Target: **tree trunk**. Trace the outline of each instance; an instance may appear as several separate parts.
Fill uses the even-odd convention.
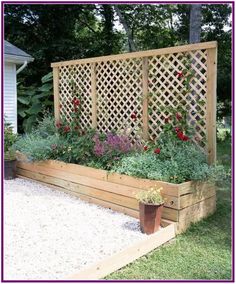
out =
[[[202,22],[201,4],[192,4],[190,10],[190,26],[189,39],[189,43],[196,43],[200,42],[201,32],[201,20]]]
[[[129,49],[132,53],[132,51],[136,51],[136,48],[134,43],[132,34],[129,27],[127,23],[118,6],[117,5],[113,5],[114,9],[118,16],[120,20],[120,21],[124,28],[126,32],[128,39],[129,47]]]
[[[109,5],[102,5],[101,4],[102,8],[101,12],[104,18],[104,29],[103,27],[104,39],[105,43],[104,48],[104,55],[109,55],[113,53],[113,11],[111,6]]]

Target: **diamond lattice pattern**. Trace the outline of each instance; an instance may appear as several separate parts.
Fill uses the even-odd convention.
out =
[[[197,50],[189,52],[168,54],[148,57],[148,121],[149,137],[152,139],[158,137],[168,115],[167,111],[160,111],[160,107],[165,107],[167,106],[176,107],[180,104],[184,105],[189,114],[189,123],[196,128],[197,143],[202,147],[205,148],[206,128],[206,88],[207,66],[207,50]],[[97,128],[99,131],[106,132],[114,130],[128,129],[131,137],[135,137],[135,129],[139,128],[143,129],[143,98],[142,57],[135,58],[95,62],[97,107],[96,106]],[[92,85],[91,63],[63,66],[59,67],[59,87],[60,117],[64,116],[69,122],[71,119],[71,113],[73,109],[72,98],[73,100],[73,85],[75,85],[82,99],[81,128],[86,129],[92,127]],[[177,76],[178,72],[186,68],[185,61],[187,57],[189,61],[194,74],[190,81],[188,91],[184,94],[183,89],[185,88],[184,77]],[[135,123],[131,118],[132,113],[136,114],[137,119]]]

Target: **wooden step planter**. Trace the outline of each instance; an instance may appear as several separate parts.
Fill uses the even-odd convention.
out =
[[[156,185],[163,188],[162,192],[166,200],[163,212],[163,218],[177,223],[176,227],[177,233],[185,231],[192,222],[196,222],[214,212],[216,208],[216,193],[214,185],[208,183],[192,182],[186,182],[179,184],[173,184],[165,182],[137,178],[115,173],[109,173],[108,171],[72,164],[65,163],[58,161],[51,160],[34,163],[22,162],[17,163],[17,175],[39,181],[55,187],[60,190],[74,195],[86,201],[94,203],[129,215],[138,218],[139,214],[139,207],[135,195],[142,189],[148,189],[152,186]]]

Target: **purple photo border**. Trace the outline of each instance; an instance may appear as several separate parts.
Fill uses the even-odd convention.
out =
[[[1,69],[1,92],[2,96],[1,107],[1,129],[2,133],[1,150],[2,157],[1,162],[2,175],[1,182],[1,258],[1,282],[4,283],[32,283],[69,283],[74,282],[81,283],[90,282],[88,283],[97,282],[167,282],[176,283],[180,282],[187,283],[191,282],[204,283],[212,282],[216,283],[231,282],[235,282],[235,244],[234,240],[235,234],[235,223],[234,216],[235,212],[234,203],[235,194],[234,193],[235,181],[234,172],[235,168],[234,159],[235,149],[234,140],[235,130],[234,126],[235,116],[235,100],[234,96],[235,88],[234,80],[235,70],[234,62],[235,56],[235,2],[233,1],[190,1],[185,1],[123,1],[108,1],[110,2],[102,1],[76,1],[78,2],[70,1],[6,1],[2,1],[1,4],[2,22],[1,31],[2,35],[1,40],[1,60],[2,64]],[[232,278],[231,280],[155,280],[4,280],[4,237],[3,233],[4,227],[4,189],[4,133],[4,93],[4,76],[3,78],[4,64],[4,5],[9,4],[31,4],[35,5],[40,4],[51,4],[57,5],[62,4],[67,5],[74,4],[72,5],[81,4],[194,4],[192,3],[207,4],[232,4],[232,60],[231,58],[232,67],[231,68],[232,72],[231,76],[232,80],[231,98],[232,102],[232,152],[232,183],[231,187],[232,189],[231,193],[232,201],[232,211],[231,215],[232,219]]]

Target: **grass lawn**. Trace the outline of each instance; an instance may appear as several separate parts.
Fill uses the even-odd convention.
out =
[[[183,234],[177,236],[174,240],[158,249],[141,258],[133,263],[106,277],[106,279],[210,279],[214,280],[219,279],[231,279],[231,194],[230,185],[217,188],[217,210],[215,214],[193,225]],[[227,170],[230,168],[230,163],[231,151],[230,141],[218,143],[218,161],[224,164]]]

